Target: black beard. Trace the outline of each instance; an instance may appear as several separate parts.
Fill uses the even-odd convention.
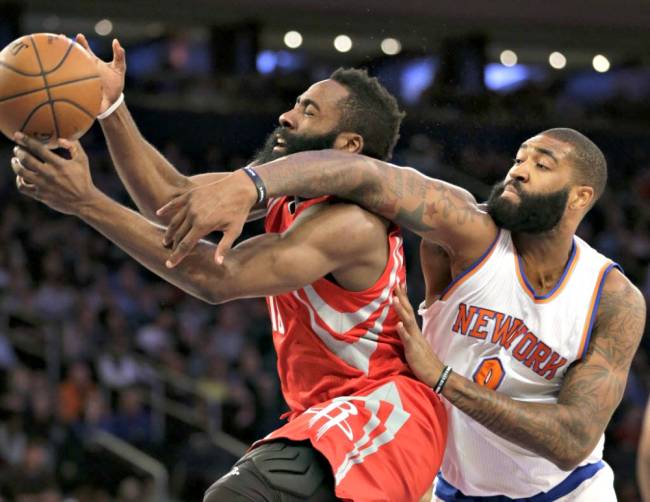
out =
[[[506,182],[500,182],[494,186],[487,203],[488,213],[499,227],[518,233],[524,233],[537,234],[549,231],[556,227],[563,215],[566,207],[569,193],[569,187],[547,194],[533,194],[525,193],[521,188],[521,182],[513,181],[508,184],[516,190],[520,200],[519,204],[514,203],[510,200],[501,197],[506,186]]]
[[[332,148],[339,133],[336,129],[328,133],[320,135],[301,135],[289,132],[285,127],[278,127],[268,136],[263,147],[255,154],[254,161],[260,164],[269,162],[281,157],[294,153],[312,150],[320,150]],[[284,148],[275,152],[274,147],[278,145],[276,141],[278,136],[284,140]]]

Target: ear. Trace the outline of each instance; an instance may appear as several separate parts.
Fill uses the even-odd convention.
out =
[[[337,137],[334,143],[334,148],[339,150],[346,151],[352,153],[360,153],[363,151],[364,143],[363,137],[357,133],[347,132],[341,132]]]
[[[595,194],[593,187],[584,185],[572,187],[569,199],[568,206],[570,210],[587,210],[591,207]]]

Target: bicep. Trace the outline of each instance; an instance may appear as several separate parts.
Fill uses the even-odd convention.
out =
[[[255,297],[281,294],[298,289],[319,279],[336,267],[335,261],[310,241],[297,242],[290,236],[282,234],[266,234],[244,241],[232,250],[226,261],[230,270],[230,282],[229,299]]]
[[[244,241],[232,251],[228,258],[231,266],[229,283],[233,284],[232,294],[238,298],[280,294],[298,289],[312,283],[328,274],[352,263],[358,262],[371,241],[369,236],[377,229],[364,216],[360,208],[343,204],[315,209],[314,213],[301,215],[288,230],[281,234],[267,234]],[[346,239],[340,239],[341,228],[346,228]]]
[[[618,271],[614,270],[606,279],[594,329],[587,354],[568,371],[561,388],[558,403],[573,407],[585,416],[585,427],[591,427],[591,431],[585,430],[585,434],[590,433],[591,441],[596,441],[605,428],[623,396],[631,363],[640,342],[645,322],[645,303],[639,291]]]

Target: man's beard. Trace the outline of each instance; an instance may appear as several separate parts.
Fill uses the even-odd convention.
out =
[[[294,153],[312,150],[320,150],[332,148],[339,133],[336,129],[328,133],[320,135],[301,135],[289,132],[285,127],[278,127],[268,136],[263,147],[255,154],[254,161],[259,164],[266,163],[281,157]],[[277,144],[276,140],[278,136],[284,140],[284,148],[277,150],[273,150]]]
[[[498,226],[513,232],[537,234],[549,231],[556,227],[563,215],[566,207],[569,193],[569,187],[547,194],[533,194],[525,193],[521,187],[521,183],[515,180],[508,184],[515,189],[520,200],[519,205],[501,196],[506,186],[506,182],[500,182],[494,186],[487,203],[488,212]]]

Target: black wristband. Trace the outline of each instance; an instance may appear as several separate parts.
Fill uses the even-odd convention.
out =
[[[445,366],[437,383],[434,389],[434,390],[437,394],[441,394],[445,384],[448,379],[450,374],[451,374],[452,368],[449,366]]]
[[[262,204],[266,202],[267,196],[267,191],[265,186],[262,180],[258,174],[253,168],[249,167],[244,167],[243,170],[251,179],[254,182],[258,197],[257,200],[257,204]]]

